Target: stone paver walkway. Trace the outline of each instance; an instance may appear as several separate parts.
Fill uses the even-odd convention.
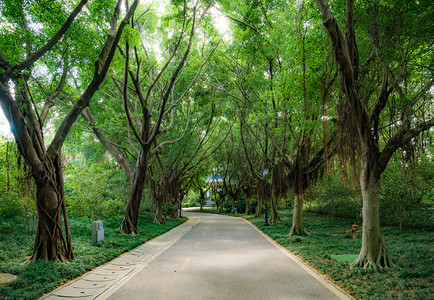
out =
[[[189,220],[168,232],[155,238],[109,262],[85,274],[79,278],[54,290],[40,298],[45,300],[76,299],[84,300],[91,299],[103,299],[106,294],[110,294],[120,286],[122,282],[126,281],[144,268],[155,258],[167,249],[195,226],[199,223],[200,219],[196,217],[189,217]]]

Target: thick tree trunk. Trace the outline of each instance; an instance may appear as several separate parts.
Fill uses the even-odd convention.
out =
[[[136,169],[133,176],[131,188],[126,209],[124,218],[119,229],[120,232],[125,234],[132,235],[137,235],[138,233],[137,224],[138,226],[138,220],[139,210],[143,192],[144,187],[147,177],[148,158],[147,151],[141,151],[138,160],[136,164]]]
[[[153,224],[160,224],[158,225],[165,224],[165,221],[163,217],[163,197],[158,197],[158,199],[156,199],[156,210]]]
[[[225,195],[223,194],[218,195],[220,196],[219,199],[220,197],[219,202],[220,200],[219,212],[222,213],[223,211],[223,204],[225,200]]]
[[[387,268],[393,265],[380,231],[379,210],[380,175],[371,164],[372,160],[368,154],[368,151],[362,151],[363,156],[361,162],[361,167],[360,180],[363,202],[363,207],[362,211],[363,219],[362,246],[361,251],[358,258],[353,262],[352,266],[359,266],[365,269]]]
[[[290,232],[289,235],[308,235],[308,233],[305,229],[302,222],[303,210],[303,201],[304,195],[302,194],[296,194],[294,198],[293,220],[292,227]]]
[[[36,202],[38,217],[38,225],[33,253],[30,259],[32,261],[38,260],[66,262],[74,258],[72,249],[71,238],[64,195],[63,178],[63,169],[60,154],[55,154],[53,158],[48,155],[46,157],[45,169],[43,174],[39,173],[34,175],[35,182],[37,190],[37,198]],[[65,231],[62,230],[62,212],[65,226]]]
[[[281,220],[278,211],[278,201],[277,197],[273,197],[270,199],[271,205],[271,212],[270,216],[269,223],[281,223]]]
[[[255,209],[255,217],[259,218],[260,216],[261,218],[262,212],[262,208],[263,206],[261,202],[262,200],[259,198],[258,197],[257,205]]]
[[[246,195],[246,204],[245,213],[246,215],[250,215],[250,207],[251,195]]]

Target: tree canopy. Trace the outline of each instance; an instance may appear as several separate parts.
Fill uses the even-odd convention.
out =
[[[351,186],[359,191],[363,220],[362,250],[355,264],[366,269],[386,268],[394,264],[380,233],[382,191],[391,193],[391,171],[402,168],[416,180],[408,185],[408,191],[424,180],[415,175],[415,168],[432,160],[434,57],[432,41],[434,12],[432,1],[357,1],[351,0],[279,1],[163,1],[153,2],[112,0],[24,1],[0,0],[0,105],[10,127],[18,150],[35,185],[39,225],[32,259],[66,261],[73,258],[67,213],[67,201],[73,213],[80,214],[74,207],[88,187],[94,186],[82,216],[95,217],[108,212],[110,206],[102,204],[109,198],[113,206],[125,211],[119,232],[136,235],[139,211],[148,204],[155,213],[154,223],[164,223],[163,210],[174,218],[189,190],[199,193],[202,205],[206,193],[211,193],[220,210],[230,202],[231,212],[243,199],[246,212],[263,213],[269,202],[271,224],[280,222],[279,211],[282,201],[293,210],[293,223],[287,234],[296,235],[308,234],[303,225],[303,209],[323,179],[339,178],[344,187]],[[388,199],[402,224],[408,205],[398,199]],[[123,192],[108,196],[105,187],[97,185],[97,181],[110,185],[120,180]],[[10,142],[1,141],[0,159],[8,161]],[[433,205],[432,190],[427,198],[420,197],[411,205]],[[210,176],[221,179],[221,184],[207,186],[204,179]]]

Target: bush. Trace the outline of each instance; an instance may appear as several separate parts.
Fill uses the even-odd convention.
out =
[[[69,212],[74,215],[91,219],[96,220],[101,217],[109,217],[113,215],[117,215],[123,213],[124,203],[122,198],[129,194],[125,192],[128,186],[125,174],[113,165],[105,163],[93,163],[89,162],[85,164],[79,161],[73,161],[65,167],[65,186],[66,202],[69,208]]]
[[[314,212],[336,216],[357,219],[361,218],[361,213],[362,203],[359,188],[346,187],[339,178],[328,176],[323,179],[312,186],[309,193],[311,198],[311,203],[309,210]]]
[[[250,214],[255,214],[257,205],[257,201],[256,200],[252,200],[249,202],[249,206]]]
[[[229,200],[225,200],[223,203],[223,208],[224,212],[229,213],[231,213],[232,207],[232,202]]]
[[[19,164],[20,157],[14,141],[9,141],[0,135],[0,218],[10,218],[14,216],[24,216],[28,218],[36,214],[34,203],[35,188],[32,180],[27,171],[22,167],[23,161]]]
[[[200,195],[191,190],[185,195],[183,202],[183,207],[196,207],[200,206]]]
[[[178,207],[179,207],[177,203],[164,203],[163,206],[163,215],[168,217],[172,219],[174,219],[178,217]]]
[[[389,164],[382,177],[382,187],[380,201],[380,215],[382,223],[389,225],[411,228],[434,229],[434,218],[433,214],[434,204],[434,191],[432,187],[434,186],[434,165],[433,161],[426,158],[421,158],[412,168],[399,161],[398,152]]]
[[[236,208],[238,213],[245,213],[246,209],[246,200],[244,195],[243,194],[237,202],[236,202],[235,206]]]

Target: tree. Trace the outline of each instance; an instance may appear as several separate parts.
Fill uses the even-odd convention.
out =
[[[141,59],[136,44],[132,48],[136,63],[134,72],[130,56],[130,46],[127,39],[124,48],[121,52],[125,59],[124,80],[116,83],[117,88],[122,92],[123,104],[129,124],[139,145],[139,152],[136,162],[129,196],[124,218],[120,227],[120,232],[133,235],[138,234],[137,228],[139,208],[145,183],[148,178],[149,158],[165,146],[179,141],[184,137],[184,133],[176,139],[161,141],[163,135],[169,131],[174,125],[174,110],[181,102],[197,78],[218,43],[211,45],[215,46],[201,63],[192,81],[178,90],[176,96],[174,91],[190,56],[196,32],[201,24],[212,2],[208,3],[205,7],[201,7],[199,2],[195,3],[191,9],[187,8],[187,4],[185,0],[182,11],[175,11],[175,20],[182,20],[179,36],[175,36],[173,43],[169,48],[169,58],[159,71],[155,72],[152,61],[144,76],[149,80],[145,93],[141,84],[143,73],[141,66]],[[128,85],[130,81],[133,85],[133,97],[137,97],[140,109],[136,110],[130,99]],[[167,76],[165,82],[160,81],[163,75]],[[142,116],[139,118],[133,118],[136,113]],[[184,41],[184,36],[187,32],[187,41]],[[189,120],[187,120],[186,129],[188,126]],[[177,57],[178,61],[174,62]]]
[[[434,126],[432,111],[415,107],[429,107],[432,103],[432,95],[429,91],[433,84],[431,63],[425,64],[425,59],[432,59],[432,49],[428,50],[427,31],[423,30],[417,34],[408,31],[404,23],[428,10],[429,3],[412,1],[404,8],[386,1],[367,4],[370,22],[361,25],[368,27],[368,40],[361,34],[357,36],[354,12],[354,0],[346,0],[345,34],[334,15],[331,8],[325,0],[315,0],[321,12],[323,23],[330,38],[341,78],[341,91],[345,97],[340,107],[340,122],[346,125],[345,132],[349,140],[356,146],[360,172],[360,183],[363,201],[363,226],[362,247],[358,258],[352,265],[368,269],[387,268],[393,264],[380,231],[379,202],[380,178],[393,154],[398,149],[413,141],[422,132]],[[405,68],[409,65],[405,61],[418,60],[412,72],[407,74],[400,74],[401,68]],[[399,100],[402,105],[398,116],[386,112]],[[394,17],[394,25],[381,23],[379,18],[381,14]],[[368,54],[359,52],[357,37],[359,41],[369,45]],[[414,57],[406,56],[403,61],[399,51],[405,49],[401,54],[412,53]],[[391,30],[397,35],[395,40],[390,40],[391,34],[386,30]],[[383,126],[388,129],[388,136],[382,132]],[[362,54],[366,55],[364,65],[363,58]],[[400,44],[404,49],[399,49]]]
[[[23,26],[24,33],[22,37],[23,44],[27,44],[25,59],[12,55],[8,58],[2,51],[0,55],[0,66],[3,71],[0,75],[0,104],[9,123],[20,153],[29,167],[29,171],[35,182],[37,191],[36,204],[39,220],[34,249],[30,260],[39,259],[64,262],[73,259],[71,239],[64,196],[63,177],[63,169],[60,152],[66,137],[78,116],[88,105],[93,95],[105,77],[124,29],[138,4],[138,0],[129,7],[121,23],[117,25],[121,12],[121,5],[122,1],[118,1],[113,13],[107,38],[98,58],[95,63],[95,69],[90,83],[67,114],[54,135],[53,139],[49,146],[45,146],[43,126],[46,122],[47,113],[52,105],[52,101],[63,88],[70,65],[64,60],[63,64],[63,72],[62,77],[55,91],[45,99],[42,109],[36,105],[29,86],[29,81],[33,69],[50,50],[61,45],[61,39],[88,0],[82,0],[73,10],[66,20],[62,20],[63,25],[43,45],[40,39],[44,39],[44,34],[40,35],[37,45],[31,42],[36,38],[31,32],[27,23],[27,16],[32,16],[34,7],[27,7],[27,3],[19,1],[13,4],[9,4],[4,8],[9,14],[9,20]],[[63,234],[61,217],[63,213],[65,232]],[[52,4],[58,11],[62,6],[58,3]],[[1,49],[7,53],[11,53],[11,49]],[[41,24],[46,28],[50,24]],[[39,45],[38,49],[32,48]],[[41,10],[43,7],[35,7]]]

